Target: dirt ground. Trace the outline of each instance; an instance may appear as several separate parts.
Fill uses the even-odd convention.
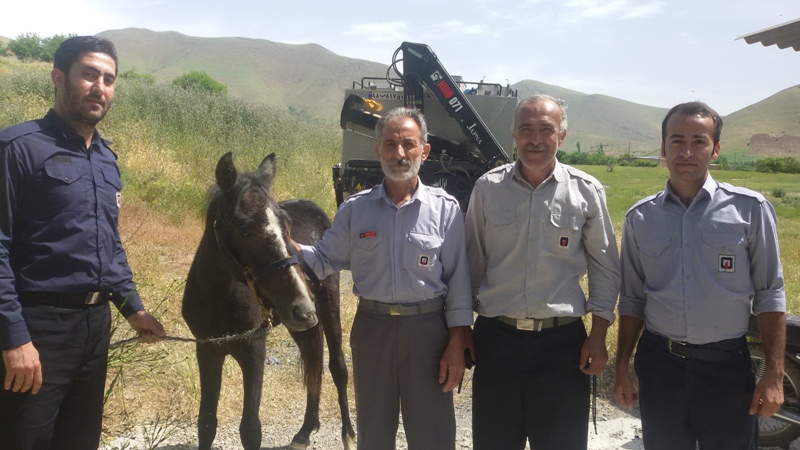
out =
[[[597,434],[595,434],[592,424],[589,424],[589,450],[643,450],[640,421],[635,410],[631,413],[625,412],[614,405],[602,400],[598,402],[597,421]],[[456,400],[457,436],[456,449],[472,449],[471,437],[469,396],[472,392],[465,388]],[[272,450],[287,449],[292,437],[299,427],[299,421],[288,420],[279,428],[263,428],[262,450]],[[342,448],[339,422],[329,421],[322,425],[319,431],[312,435],[312,443],[308,450],[329,450]],[[196,430],[191,426],[176,431],[156,448],[166,450],[197,450]],[[231,424],[218,430],[217,437],[213,448],[220,450],[236,450],[241,448],[237,424]],[[119,438],[100,449],[109,450],[126,448],[131,450],[148,448],[143,437],[138,439],[128,438]],[[407,450],[402,424],[398,432],[397,450]]]

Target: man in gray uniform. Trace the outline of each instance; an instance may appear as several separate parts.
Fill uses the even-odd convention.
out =
[[[376,126],[376,149],[385,177],[382,184],[349,197],[340,207],[332,226],[314,246],[301,246],[304,257],[320,278],[343,269],[351,269],[355,293],[360,299],[351,334],[357,417],[358,450],[394,450],[400,409],[409,450],[437,449],[446,450],[455,448],[455,423],[452,392],[462,379],[465,367],[464,350],[468,347],[466,331],[472,323],[469,275],[464,244],[463,219],[457,201],[443,190],[422,184],[417,175],[421,164],[430,153],[424,116],[416,110],[397,108],[384,115]]]
[[[478,180],[472,194],[466,218],[467,248],[476,310],[479,315],[474,331],[476,369],[473,380],[473,441],[475,450],[522,450],[528,440],[532,449],[585,449],[587,445],[589,402],[589,375],[602,373],[608,358],[605,341],[607,329],[612,320],[620,280],[618,252],[602,185],[589,175],[557,161],[556,153],[567,132],[567,117],[564,102],[543,94],[521,100],[514,115],[513,134],[519,155],[518,161],[490,171]],[[580,318],[592,312],[592,327],[589,337]],[[579,283],[588,270],[588,301]]]
[[[638,398],[629,375],[630,358],[638,341],[634,366],[639,382],[644,445],[646,449],[695,450],[697,443],[704,449],[757,449],[758,443],[757,413],[765,417],[774,413],[783,402],[783,350],[785,343],[785,292],[776,231],[776,215],[770,203],[761,195],[750,190],[715,181],[708,172],[710,162],[719,156],[722,118],[704,103],[692,102],[674,106],[663,121],[661,155],[666,160],[670,175],[665,190],[637,202],[626,214],[622,244],[622,286],[619,305],[620,322],[616,369],[615,398],[623,407],[632,408]],[[757,315],[766,357],[766,371],[756,387],[745,336],[751,311]]]

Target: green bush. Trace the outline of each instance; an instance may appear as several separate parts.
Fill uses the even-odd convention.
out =
[[[175,78],[172,83],[174,85],[190,91],[198,91],[218,95],[227,95],[227,86],[218,82],[204,72],[192,71]]]
[[[136,72],[132,69],[127,71],[119,74],[119,79],[130,81],[134,80],[138,80],[145,83],[145,84],[154,85],[156,84],[156,78],[151,74],[145,74]]]

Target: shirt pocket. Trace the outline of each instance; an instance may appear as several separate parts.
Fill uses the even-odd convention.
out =
[[[353,245],[354,253],[364,255],[372,254],[383,239],[382,233],[373,231],[371,232],[361,232],[355,236]]]
[[[406,252],[405,259],[407,267],[413,270],[430,270],[436,266],[443,240],[440,236],[411,232],[408,236],[408,244],[406,247]]]
[[[583,248],[581,240],[582,236],[582,230],[585,223],[585,217],[581,214],[557,213],[552,213],[542,218],[545,241],[543,244],[544,250],[557,258],[572,258],[583,254]]]
[[[518,244],[522,225],[517,219],[517,213],[515,209],[486,210],[485,217],[486,224],[483,238],[485,242],[485,246],[490,255],[494,255],[498,258],[504,258],[507,254],[511,253]]]
[[[727,279],[733,281],[743,279],[749,281],[750,277],[749,260],[745,236],[738,233],[728,232],[705,232],[703,236],[703,242],[702,255],[705,268],[711,276]]]
[[[117,209],[121,207],[121,191],[123,187],[123,184],[118,172],[111,169],[105,169],[102,171],[105,182],[103,186],[104,199],[107,206],[115,206]]]
[[[44,220],[54,217],[63,212],[77,212],[87,210],[89,199],[94,198],[91,191],[91,183],[82,164],[56,162],[51,159],[44,163],[42,176],[32,190],[31,200],[36,201],[38,205],[35,215]]]
[[[663,287],[670,277],[675,268],[672,260],[670,249],[672,245],[672,237],[662,237],[639,243],[639,250],[641,263],[645,278],[645,283],[652,288],[657,289]]]
[[[509,227],[513,225],[516,214],[516,210],[511,209],[509,210],[500,210],[488,211],[486,214],[486,222],[488,227],[497,228],[505,228]]]

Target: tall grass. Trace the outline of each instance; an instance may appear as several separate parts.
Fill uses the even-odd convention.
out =
[[[250,104],[240,99],[185,90],[169,85],[153,85],[140,80],[120,80],[115,104],[104,123],[104,128],[116,143],[131,191],[147,204],[160,211],[169,212],[176,221],[188,214],[203,209],[207,188],[213,181],[214,168],[219,157],[230,150],[241,171],[253,171],[266,155],[273,152],[277,154],[279,175],[276,179],[275,193],[281,198],[310,198],[332,213],[334,206],[330,180],[330,167],[338,160],[339,132],[329,124],[309,123],[274,107]]]

